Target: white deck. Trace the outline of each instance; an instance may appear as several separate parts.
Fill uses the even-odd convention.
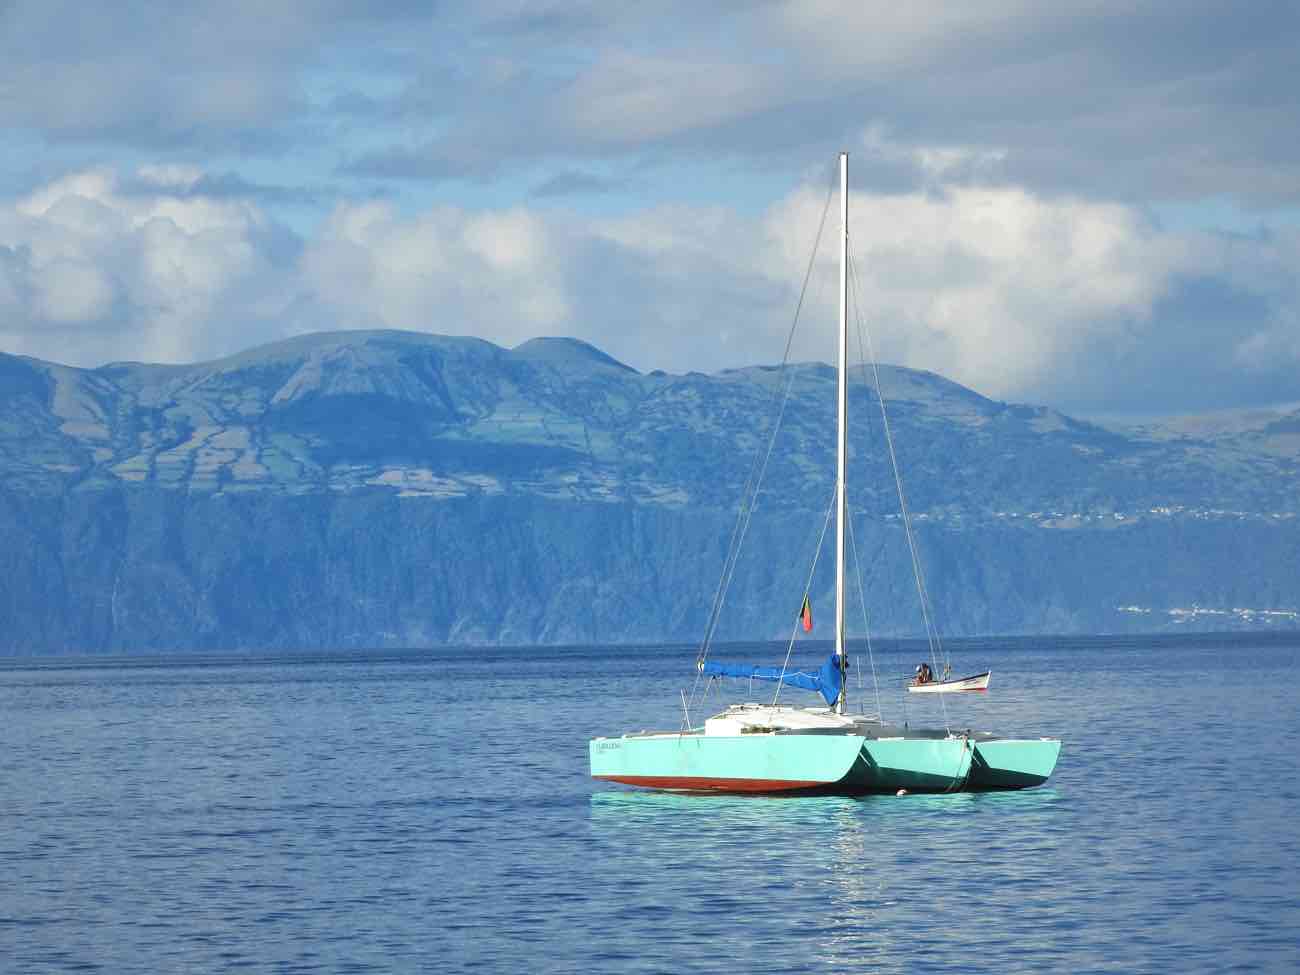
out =
[[[864,722],[879,728],[879,722],[862,715],[840,715],[828,708],[804,708],[747,703],[732,705],[725,711],[706,720],[703,733],[712,736],[730,736],[768,732],[845,733],[860,733]]]

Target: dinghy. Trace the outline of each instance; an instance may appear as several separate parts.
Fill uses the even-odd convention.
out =
[[[980,674],[958,679],[931,681],[924,683],[916,683],[914,679],[907,686],[907,690],[911,693],[946,693],[968,691],[987,691],[990,678],[990,672],[985,672]]]

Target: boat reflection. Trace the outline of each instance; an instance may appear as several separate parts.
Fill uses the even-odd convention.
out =
[[[646,878],[716,912],[712,923],[744,915],[748,932],[785,928],[797,916],[803,964],[810,970],[906,972],[923,963],[959,965],[951,935],[960,928],[968,945],[991,936],[982,924],[972,926],[989,879],[1030,894],[1049,881],[1050,867],[1071,840],[1061,822],[1062,796],[1053,788],[1016,792],[854,797],[827,796],[773,797],[601,789],[590,794],[591,843],[600,881],[635,907]],[[763,946],[732,943],[729,948],[740,962]],[[972,874],[967,865],[978,858],[981,869]]]
[[[853,819],[890,819],[934,813],[952,815],[967,812],[982,814],[1010,814],[1047,808],[1062,800],[1055,788],[1048,787],[1031,790],[932,794],[845,796],[803,796],[621,789],[599,789],[591,793],[592,823],[615,816],[621,828],[641,817],[654,817],[670,812],[724,819],[734,816],[758,822],[768,819],[788,825],[806,815],[824,822],[827,817],[838,814],[842,819],[836,824],[851,831]]]

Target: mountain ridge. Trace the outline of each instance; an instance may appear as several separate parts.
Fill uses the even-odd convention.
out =
[[[692,639],[698,636],[754,458],[765,452],[782,393],[790,391],[735,586],[766,596],[735,596],[725,632],[737,638],[781,636],[784,603],[811,561],[809,528],[821,523],[832,487],[835,370],[819,362],[676,374],[638,372],[578,339],[541,338],[507,349],[479,339],[385,330],[304,335],[209,362],[174,367],[118,362],[87,370],[0,353],[0,532],[13,554],[0,577],[0,647],[12,652],[78,648],[320,646],[422,643]],[[1300,599],[1292,589],[1300,442],[1287,413],[1221,429],[1099,425],[1045,407],[996,401],[933,373],[883,365],[879,371],[902,477],[942,622],[951,633],[1108,631],[1181,625],[1171,613],[1197,606],[1281,613],[1252,621],[1284,626]],[[850,381],[852,525],[888,607],[875,610],[883,632],[915,633],[915,604],[873,377],[855,369]],[[1252,540],[1227,575],[1217,570],[1243,537]],[[432,598],[421,572],[457,599]],[[588,623],[574,622],[572,606],[593,606]],[[385,630],[384,615],[408,622]]]

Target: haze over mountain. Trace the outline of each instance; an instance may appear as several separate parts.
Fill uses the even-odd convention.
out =
[[[786,380],[791,392],[722,619],[721,638],[769,638],[789,633],[833,487],[834,371],[818,363],[685,374],[639,373],[580,340],[542,337],[508,350],[479,339],[372,330],[305,335],[220,360],[183,366],[118,363],[86,370],[0,353],[0,648],[7,652],[411,646],[456,642],[497,643],[697,640],[703,631],[745,483],[768,438]],[[997,402],[928,372],[882,366],[881,385],[939,626],[947,635],[1297,625],[1297,475],[1300,471],[1300,409],[1131,426],[1090,424],[1042,407]],[[851,385],[853,535],[874,633],[915,634],[922,628],[873,383],[857,372]],[[830,611],[830,557],[819,562],[812,595],[820,618]]]

